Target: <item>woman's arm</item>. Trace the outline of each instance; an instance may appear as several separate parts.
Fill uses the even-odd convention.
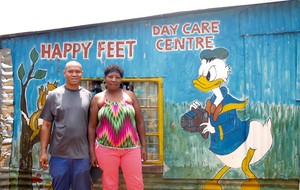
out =
[[[133,106],[135,110],[135,116],[137,129],[141,144],[141,156],[144,163],[147,159],[147,154],[146,141],[145,136],[146,132],[144,124],[144,120],[140,106],[140,105],[136,96],[132,91],[126,91],[126,92],[132,100],[133,102]]]
[[[94,147],[96,135],[96,129],[98,122],[97,113],[98,115],[99,107],[100,96],[101,92],[100,94],[96,94],[93,98],[90,105],[89,115],[88,134],[89,149],[90,157],[90,162],[91,166],[95,166],[98,164],[97,161],[95,154]]]

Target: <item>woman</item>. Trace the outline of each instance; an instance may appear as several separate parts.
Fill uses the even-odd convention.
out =
[[[92,167],[97,165],[103,170],[102,179],[102,186],[103,190],[118,190],[119,178],[119,167],[121,167],[126,184],[128,190],[141,190],[144,188],[142,172],[142,162],[147,161],[144,121],[138,100],[134,93],[120,88],[122,78],[124,73],[123,69],[115,64],[113,64],[104,69],[104,80],[107,89],[104,91],[95,95],[91,103],[90,110],[89,129],[90,158]]]

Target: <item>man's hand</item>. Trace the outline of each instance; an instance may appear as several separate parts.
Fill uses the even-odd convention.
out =
[[[40,156],[39,161],[41,168],[44,168],[42,169],[47,170],[49,166],[48,157],[47,153],[41,153]]]

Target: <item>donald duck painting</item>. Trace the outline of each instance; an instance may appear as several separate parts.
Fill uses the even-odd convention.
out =
[[[202,127],[201,134],[209,133],[210,137],[210,145],[209,150],[225,165],[216,174],[213,179],[209,180],[204,184],[203,189],[223,189],[219,182],[222,176],[231,168],[241,168],[242,170],[248,178],[241,186],[242,189],[260,189],[260,185],[254,172],[250,170],[250,165],[255,163],[262,159],[272,146],[271,121],[269,117],[266,122],[262,123],[258,121],[242,120],[238,117],[237,110],[244,110],[249,100],[239,100],[229,94],[229,91],[224,84],[228,82],[228,77],[230,69],[225,61],[229,54],[227,49],[221,47],[212,50],[210,49],[203,50],[200,54],[201,64],[199,70],[199,78],[192,81],[195,88],[202,92],[213,92],[212,96],[206,100],[205,110],[208,115],[208,120],[198,125]],[[200,102],[196,100],[190,106],[190,110],[199,108],[201,106]]]

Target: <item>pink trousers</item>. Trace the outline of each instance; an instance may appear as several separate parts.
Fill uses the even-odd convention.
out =
[[[144,186],[142,172],[141,149],[139,148],[123,149],[119,149],[109,148],[95,144],[95,152],[97,159],[99,167],[104,171],[101,177],[102,181],[102,186],[103,190],[118,190],[119,180],[119,168],[121,167],[126,184],[127,190],[143,190]]]

